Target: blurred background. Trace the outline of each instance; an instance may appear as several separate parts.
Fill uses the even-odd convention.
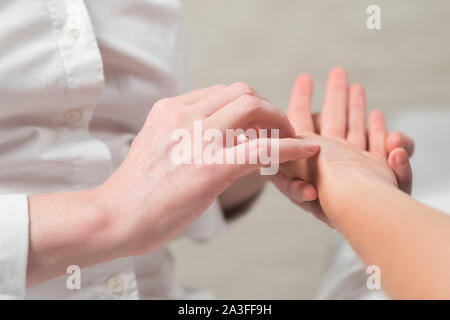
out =
[[[448,162],[450,143],[450,43],[447,38],[450,27],[450,2],[419,0],[340,0],[226,0],[190,0],[184,2],[190,83],[192,89],[219,83],[247,82],[270,99],[277,106],[285,110],[289,99],[292,83],[300,73],[310,73],[315,81],[314,111],[320,110],[328,69],[338,65],[347,68],[351,83],[361,83],[366,89],[370,109],[379,109],[386,113],[390,130],[401,130],[417,139],[417,148],[413,162],[415,174],[415,192],[418,198],[428,196],[434,189],[447,190],[450,173]],[[273,186],[268,185],[260,199],[247,215],[235,222],[215,240],[201,245],[181,239],[172,244],[177,265],[177,274],[184,284],[207,288],[223,299],[291,299],[314,298],[326,269],[328,256],[334,236],[332,231],[285,199]],[[371,3],[381,7],[381,30],[369,31],[366,26],[366,9]]]

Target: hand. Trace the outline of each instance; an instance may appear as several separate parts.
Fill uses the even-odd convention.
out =
[[[299,76],[294,86],[288,112],[288,117],[296,130],[297,134],[310,134],[315,132],[324,136],[335,137],[346,140],[362,149],[367,150],[367,145],[365,137],[366,128],[365,124],[366,104],[364,90],[360,85],[353,85],[348,88],[346,71],[340,68],[335,68],[330,72],[322,114],[311,115],[311,103],[313,83],[311,77],[307,75]],[[408,137],[398,132],[390,133],[381,146],[376,147],[387,151],[388,157],[388,163],[396,175],[399,187],[404,191],[410,193],[411,189],[412,173],[408,158],[414,152],[414,142]],[[305,181],[288,177],[281,173],[271,179],[277,187],[294,202],[320,219],[329,222],[317,200],[317,192],[314,186]],[[364,140],[361,135],[362,131],[364,135]]]
[[[107,206],[105,210],[110,217],[110,224],[116,232],[116,244],[124,256],[145,253],[162,245],[174,237],[197,218],[232,182],[262,166],[259,162],[255,164],[210,164],[200,163],[175,165],[171,158],[171,152],[175,144],[171,139],[171,134],[178,129],[185,129],[194,137],[194,121],[200,121],[204,131],[211,128],[218,129],[223,134],[227,128],[240,128],[244,130],[251,127],[266,128],[276,128],[280,130],[279,149],[279,162],[311,157],[317,153],[318,146],[295,139],[295,131],[285,115],[268,101],[245,84],[238,83],[227,87],[220,85],[192,92],[179,97],[164,99],[154,105],[142,129],[136,137],[124,162],[106,183],[100,187],[98,192]],[[271,138],[258,138],[243,142],[247,151],[258,149],[270,145]],[[216,143],[223,153],[236,152],[238,145],[223,146],[222,136]]]
[[[282,164],[279,169],[288,177],[295,178],[314,184],[317,188],[319,199],[317,205],[321,211],[320,219],[333,227],[340,225],[336,222],[346,213],[346,204],[354,195],[356,190],[361,183],[369,183],[375,186],[398,187],[397,180],[389,166],[385,154],[375,148],[370,151],[365,151],[351,144],[346,140],[338,138],[327,138],[317,135],[297,137],[300,139],[320,144],[321,149],[317,157],[311,159],[294,161]],[[369,132],[369,139],[376,144],[384,142],[383,132],[384,120],[382,114],[378,112],[373,112],[370,117],[374,127]]]

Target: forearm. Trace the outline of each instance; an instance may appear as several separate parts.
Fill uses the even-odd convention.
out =
[[[336,223],[338,228],[367,265],[376,265],[380,267],[383,288],[392,298],[450,298],[450,217],[426,206],[414,200],[406,194],[396,189],[376,184],[367,181],[360,184],[354,184],[347,198],[343,198],[337,212],[332,213],[337,216]]]
[[[63,275],[69,265],[77,265],[82,268],[117,258],[120,252],[119,244],[115,242],[113,231],[113,224],[104,210],[101,201],[95,191],[65,192],[46,195],[29,196],[29,248],[27,270],[27,286],[31,286],[47,280]]]

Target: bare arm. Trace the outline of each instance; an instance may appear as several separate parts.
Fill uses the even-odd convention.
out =
[[[29,246],[27,270],[27,287],[64,274],[68,266],[77,265],[82,268],[120,257],[121,253],[120,243],[114,244],[118,238],[114,235],[110,217],[106,213],[97,192],[93,191],[72,192],[33,196],[29,197]]]
[[[384,290],[393,298],[411,299],[450,299],[450,216],[428,207],[416,201],[406,194],[395,188],[376,184],[368,180],[350,180],[357,185],[347,189],[352,191],[338,206],[332,206],[329,213],[338,217],[335,222],[338,228],[367,265],[378,265],[381,270],[381,278]],[[339,214],[345,211],[345,215]]]

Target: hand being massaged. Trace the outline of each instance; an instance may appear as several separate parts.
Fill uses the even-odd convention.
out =
[[[378,111],[370,112],[367,129],[366,125],[366,102],[364,90],[360,85],[348,85],[346,70],[340,68],[336,68],[330,71],[325,96],[323,109],[320,115],[311,115],[311,101],[313,89],[312,78],[307,75],[299,76],[294,86],[288,112],[288,117],[297,134],[308,141],[315,142],[321,145],[321,151],[314,160],[302,160],[281,165],[279,173],[271,179],[280,191],[301,207],[334,228],[335,224],[327,206],[336,205],[343,200],[337,197],[350,176],[360,179],[371,179],[390,184],[408,193],[411,191],[412,175],[409,159],[414,149],[414,142],[404,134],[397,132],[387,134],[383,115]]]
[[[314,158],[297,160],[280,165],[280,173],[273,179],[280,189],[295,202],[338,230],[366,266],[377,265],[382,271],[381,288],[388,297],[396,299],[450,299],[450,277],[445,277],[450,267],[450,252],[447,247],[450,240],[450,216],[427,206],[409,196],[412,175],[408,156],[413,153],[414,144],[411,139],[399,133],[387,134],[383,115],[378,111],[371,112],[368,118],[368,126],[366,130],[366,103],[363,89],[358,85],[347,86],[347,73],[339,67],[330,72],[321,118],[311,116],[310,105],[312,90],[311,77],[301,75],[294,86],[293,96],[288,112],[289,119],[301,141],[319,144],[320,150]],[[303,201],[317,199],[310,202]]]

